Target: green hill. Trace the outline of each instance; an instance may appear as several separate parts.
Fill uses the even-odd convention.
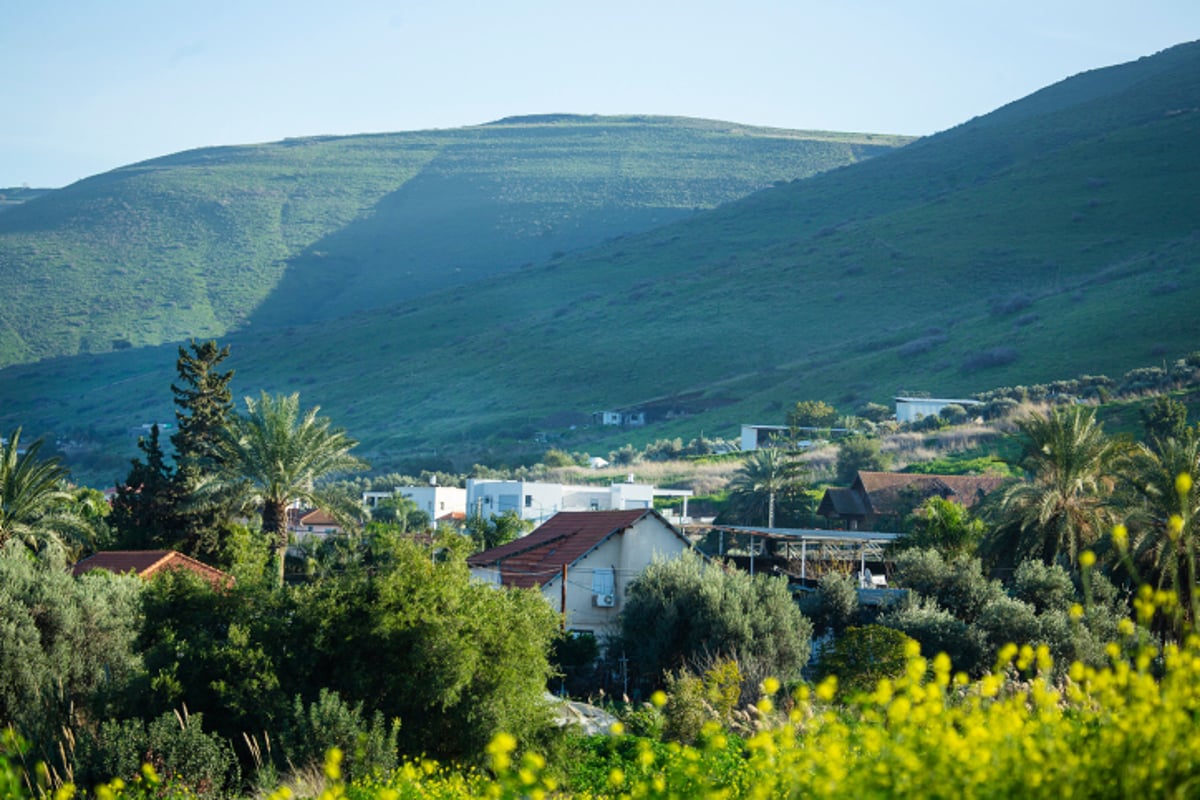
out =
[[[770,130],[702,120],[644,117],[560,117],[518,118],[466,129],[365,136],[299,139],[264,145],[196,150],[131,165],[29,199],[0,215],[0,278],[9,290],[0,314],[0,366],[60,356],[150,346],[192,337],[213,337],[251,325],[255,330],[306,320],[330,319],[465,285],[477,279],[687,216],[770,185],[869,157],[904,143],[905,138]]]
[[[602,453],[623,442],[678,436],[735,436],[739,422],[782,422],[785,405],[803,398],[826,399],[847,412],[866,400],[885,401],[900,389],[959,395],[995,387],[1099,373],[1111,375],[1192,352],[1200,339],[1195,310],[1200,294],[1200,45],[1194,42],[1136,62],[1079,75],[985,116],[885,155],[791,183],[646,231],[443,292],[317,324],[230,335],[238,392],[299,391],[362,441],[363,454],[384,470],[414,460],[458,465],[540,452],[549,445]],[[169,417],[174,348],[162,347],[15,367],[0,373],[0,423],[106,442],[136,424]],[[594,427],[590,412],[611,408],[646,410],[650,425],[624,430]]]

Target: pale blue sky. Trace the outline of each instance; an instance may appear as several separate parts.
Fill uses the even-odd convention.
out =
[[[275,0],[0,0],[0,186],[59,186],[117,166],[194,147],[272,141],[286,137],[456,127],[519,114],[559,112],[685,115],[788,128],[927,134],[948,128],[1080,71],[1124,62],[1200,36],[1200,0],[905,0],[812,0],[664,1],[439,0],[427,2]]]

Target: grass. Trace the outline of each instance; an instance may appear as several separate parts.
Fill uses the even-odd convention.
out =
[[[767,130],[699,120],[607,117],[562,119],[552,125],[518,121],[445,131],[301,139],[262,145],[194,150],[121,168],[39,196],[26,192],[0,219],[0,269],[11,291],[0,318],[0,365],[168,342],[349,315],[446,289],[690,215],[770,185],[868,157],[904,143],[907,139]]]
[[[1194,187],[1200,180],[1200,113],[1187,112],[1200,90],[1200,45],[1187,45],[1160,56],[1084,76],[909,147],[586,248],[555,253],[500,275],[475,274],[472,282],[354,315],[278,328],[266,324],[273,301],[263,301],[246,328],[230,335],[235,394],[299,391],[362,442],[361,453],[380,470],[417,461],[465,469],[475,462],[527,463],[550,446],[599,454],[661,438],[736,437],[740,422],[783,422],[786,408],[799,399],[824,399],[848,413],[865,401],[888,403],[897,390],[924,389],[942,397],[1101,372],[1116,377],[1131,369],[1195,351],[1200,327],[1193,310],[1200,295],[1200,208]],[[162,346],[67,358],[0,372],[0,427],[24,424],[33,432],[79,432],[111,455],[129,425],[169,417],[174,348]],[[646,408],[651,422],[640,430],[592,427],[591,412],[612,408]],[[272,294],[293,310],[308,307],[293,301],[322,287],[283,288],[307,273],[295,263]],[[511,160],[473,173],[482,181],[532,168]],[[348,256],[338,263],[350,293],[364,274]],[[495,128],[515,141],[530,135],[531,123],[508,122]],[[452,180],[428,166],[415,181]],[[551,121],[585,140],[597,131]],[[447,170],[450,148],[427,163]],[[591,186],[586,164],[575,168],[580,186]],[[350,227],[375,224],[361,216]],[[343,301],[329,291],[330,308]]]

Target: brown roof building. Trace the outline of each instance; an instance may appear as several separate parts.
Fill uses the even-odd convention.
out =
[[[671,559],[692,548],[687,538],[654,510],[559,512],[525,537],[471,556],[467,562],[474,576],[501,586],[524,588],[540,587],[543,597],[564,614],[567,626],[573,630],[600,632],[614,622],[629,583],[656,558]]]
[[[818,508],[818,514],[832,520],[844,523],[849,530],[869,530],[880,524],[898,525],[904,518],[929,497],[938,496],[971,508],[989,493],[1003,484],[1008,478],[994,475],[943,475],[878,472],[859,472],[851,488],[828,488]]]
[[[181,569],[193,572],[215,588],[226,588],[233,583],[233,577],[222,571],[179,552],[166,550],[150,551],[115,551],[99,552],[76,563],[72,570],[74,577],[98,569],[120,574],[133,573],[143,578],[148,579],[165,570]]]

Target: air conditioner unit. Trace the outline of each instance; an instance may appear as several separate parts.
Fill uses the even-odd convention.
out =
[[[593,598],[595,607],[599,607],[610,608],[615,606],[615,596],[612,594],[596,594]]]

